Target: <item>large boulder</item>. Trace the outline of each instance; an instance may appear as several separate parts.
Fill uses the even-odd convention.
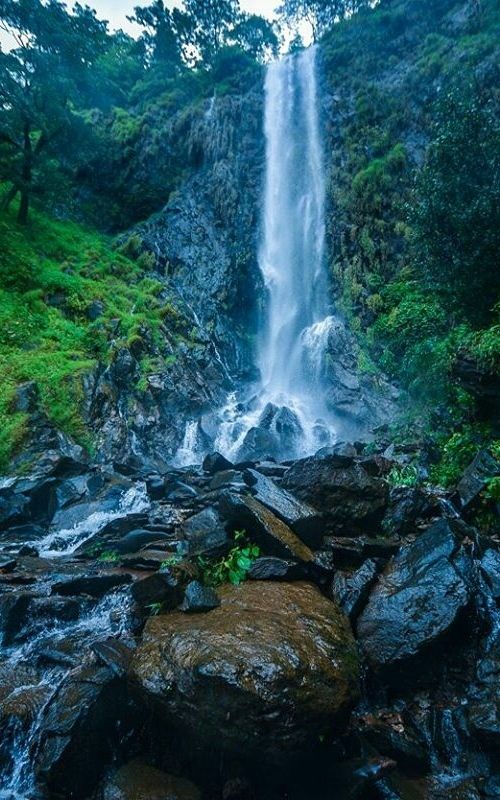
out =
[[[373,477],[358,463],[348,467],[339,467],[336,455],[327,455],[322,457],[315,456],[295,462],[284,477],[283,486],[317,509],[326,513],[331,524],[337,528],[362,528],[364,533],[367,526],[376,526],[380,522],[388,502],[389,488],[386,482],[379,478]]]
[[[292,584],[252,582],[238,587],[225,587],[220,590],[221,607],[202,615],[188,615],[178,612],[149,619],[132,663],[131,678],[141,698],[155,711],[164,727],[176,731],[181,739],[197,743],[202,753],[212,758],[216,750],[263,762],[281,764],[317,746],[319,735],[343,733],[351,705],[358,695],[358,667],[356,647],[348,622],[335,603],[329,601],[312,585],[305,583]]]
[[[452,629],[469,602],[471,590],[470,568],[471,563],[460,545],[460,532],[455,524],[447,520],[440,520],[392,559],[370,596],[368,603],[359,618],[357,628],[358,638],[372,667],[379,669],[404,664],[418,656],[422,656],[448,632]]]

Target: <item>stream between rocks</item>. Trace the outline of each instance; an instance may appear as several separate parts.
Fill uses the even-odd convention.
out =
[[[500,666],[500,557],[497,540],[471,528],[459,499],[429,489],[391,488],[385,479],[394,463],[383,450],[367,456],[364,445],[337,444],[310,458],[284,464],[268,461],[232,464],[216,453],[206,458],[204,466],[142,473],[120,466],[90,466],[55,451],[47,453],[30,476],[4,481],[0,493],[0,626],[2,637],[0,671],[0,796],[2,800],[154,798],[360,798],[493,798],[499,796],[498,682]],[[204,587],[200,559],[219,559],[233,547],[232,534],[243,529],[261,551],[241,586]]]

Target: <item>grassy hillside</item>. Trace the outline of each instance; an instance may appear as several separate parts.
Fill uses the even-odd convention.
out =
[[[9,459],[21,445],[27,431],[27,416],[16,410],[16,387],[26,381],[37,381],[42,409],[52,422],[79,442],[91,448],[92,438],[82,418],[82,377],[99,363],[109,363],[120,346],[138,347],[143,338],[158,339],[162,322],[172,308],[159,298],[163,285],[144,274],[148,266],[143,256],[136,257],[133,239],[117,251],[109,239],[70,222],[58,222],[34,211],[28,228],[16,225],[14,208],[11,214],[0,216],[0,374],[0,469],[5,469]]]

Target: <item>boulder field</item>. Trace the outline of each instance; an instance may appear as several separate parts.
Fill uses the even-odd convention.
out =
[[[500,559],[498,535],[475,529],[471,492],[466,500],[428,487],[392,487],[386,477],[401,457],[395,448],[368,453],[363,445],[339,444],[307,459],[283,465],[269,460],[234,465],[215,453],[200,467],[154,471],[114,465],[91,465],[56,449],[46,453],[28,476],[4,479],[0,487],[0,722],[0,787],[10,796],[96,800],[168,800],[279,798],[426,800],[496,798],[500,728],[498,700],[500,669]],[[473,464],[463,479],[470,483]]]

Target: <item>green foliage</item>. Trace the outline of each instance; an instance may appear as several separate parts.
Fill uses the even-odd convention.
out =
[[[431,469],[431,479],[433,483],[445,487],[455,486],[462,475],[464,470],[476,455],[484,439],[484,432],[477,429],[472,426],[467,426],[460,431],[456,431],[446,440],[442,443],[441,452],[441,461]]]
[[[410,215],[413,231],[414,257],[427,284],[440,290],[447,302],[460,309],[474,322],[484,322],[491,318],[492,306],[497,301],[500,290],[500,275],[498,269],[498,253],[500,249],[500,117],[496,95],[467,86],[461,86],[452,90],[436,107],[436,122],[426,164],[418,180],[415,199]]]
[[[0,470],[5,470],[12,455],[19,450],[28,428],[27,416],[15,411],[16,387],[23,382],[35,381],[38,387],[41,407],[51,421],[86,447],[92,447],[92,438],[82,419],[83,398],[82,379],[99,361],[108,362],[112,356],[111,342],[119,347],[145,336],[161,343],[160,328],[167,323],[160,298],[161,284],[143,274],[140,264],[113,249],[110,241],[73,223],[53,221],[34,211],[30,224],[20,229],[10,213],[0,218],[0,371],[2,375],[0,386]],[[103,304],[103,314],[93,323],[88,316],[88,310],[94,299]]]
[[[244,581],[253,563],[260,556],[260,548],[249,541],[245,532],[235,532],[234,537],[234,545],[226,556],[215,562],[209,560],[204,557],[198,558],[198,564],[203,582],[208,586],[216,587],[226,583],[237,585]]]
[[[418,466],[413,464],[409,464],[405,465],[395,465],[391,470],[387,478],[388,482],[393,486],[398,487],[402,486],[405,487],[413,487],[417,486],[421,483]]]
[[[120,555],[117,551],[109,550],[105,550],[99,553],[99,561],[105,563],[114,564],[120,561]]]

